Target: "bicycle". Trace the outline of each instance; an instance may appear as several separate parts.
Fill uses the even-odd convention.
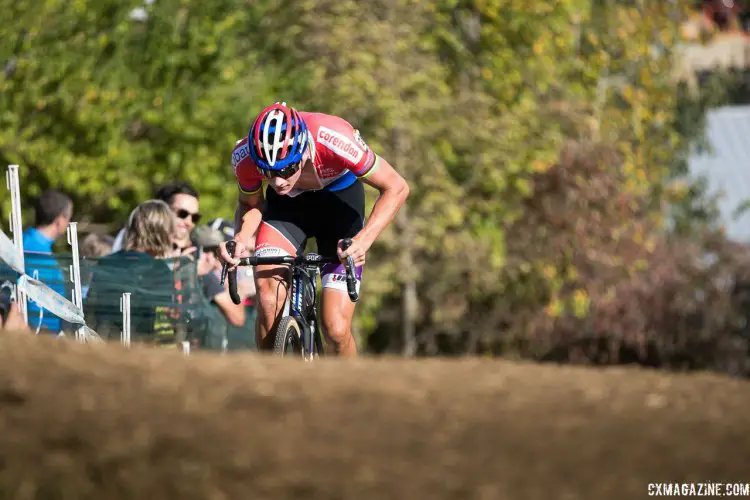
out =
[[[287,294],[281,319],[275,330],[274,353],[285,356],[289,347],[295,355],[301,355],[305,361],[311,361],[316,357],[324,354],[317,313],[317,288],[316,279],[320,272],[320,266],[329,263],[339,263],[338,257],[325,257],[312,252],[298,256],[255,256],[241,258],[238,266],[254,266],[266,264],[279,265],[284,264],[290,266],[291,288]],[[348,296],[352,302],[358,302],[359,296],[356,287],[355,268],[353,260],[349,255],[345,264]],[[226,262],[222,267],[221,281],[222,286],[228,274],[230,296],[236,305],[242,301],[237,292],[236,269],[229,271]],[[233,257],[235,249],[235,242],[231,241],[227,243],[227,252]],[[352,244],[352,239],[346,239],[342,243],[344,250]]]

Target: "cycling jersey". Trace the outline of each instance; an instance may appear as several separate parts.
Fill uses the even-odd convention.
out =
[[[300,115],[307,125],[309,142],[311,146],[311,156],[314,176],[318,186],[311,188],[294,187],[287,196],[295,197],[304,192],[321,190],[333,192],[347,188],[359,179],[364,178],[374,172],[378,165],[378,157],[369,148],[360,136],[358,131],[344,119],[334,116],[320,113],[300,112]],[[236,143],[232,156],[232,166],[241,191],[247,194],[257,193],[262,187],[264,178],[251,159],[246,137]]]

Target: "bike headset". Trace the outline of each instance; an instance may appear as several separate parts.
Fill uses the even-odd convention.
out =
[[[303,164],[303,156],[309,141],[307,126],[301,116],[294,108],[288,107],[285,102],[278,102],[265,108],[258,116],[250,128],[248,136],[248,148],[250,156],[261,174],[268,179],[276,177],[287,179],[296,173]]]

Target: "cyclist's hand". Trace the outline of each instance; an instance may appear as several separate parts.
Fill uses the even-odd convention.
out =
[[[219,253],[218,257],[222,264],[226,263],[230,265],[229,270],[233,270],[239,263],[239,258],[249,255],[249,250],[247,246],[240,242],[235,240],[235,246],[234,257],[230,257],[226,247],[227,242],[222,242],[219,246]]]
[[[355,266],[360,266],[364,265],[366,258],[366,253],[368,249],[365,245],[355,238],[353,238],[351,246],[344,251],[342,245],[343,240],[339,240],[337,246],[337,256],[342,263],[346,263],[346,256],[352,256]]]

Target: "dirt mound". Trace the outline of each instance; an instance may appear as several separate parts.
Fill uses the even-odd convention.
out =
[[[316,365],[244,354],[221,356],[198,354],[186,358],[177,353],[144,348],[125,349],[117,345],[93,347],[49,339],[0,337],[0,498],[89,499],[420,499],[629,499],[646,497],[650,481],[746,481],[750,454],[750,383],[711,375],[678,376],[625,369],[604,371],[481,360],[327,360]]]

